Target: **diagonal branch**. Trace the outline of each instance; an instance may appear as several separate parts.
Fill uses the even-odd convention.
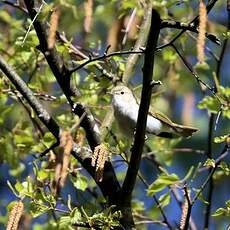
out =
[[[135,184],[141,160],[141,157],[145,140],[145,136],[146,124],[149,106],[151,98],[152,85],[151,85],[153,73],[154,59],[154,51],[156,48],[160,30],[161,19],[157,11],[152,9],[152,15],[150,31],[148,37],[147,43],[145,51],[145,57],[143,69],[143,86],[140,105],[137,122],[134,143],[128,168],[124,182],[122,188],[121,204],[126,208],[131,208],[131,200],[132,194]],[[127,217],[125,221],[129,221]]]
[[[199,190],[189,204],[184,227],[183,230],[187,230],[189,226],[189,222],[192,211],[192,208],[196,201],[199,197],[205,188],[212,178],[219,165],[223,159],[224,158],[230,153],[229,146],[227,143],[220,154],[220,157],[215,160],[215,165],[214,167],[210,169],[210,171],[206,179],[201,186]]]
[[[134,225],[131,208],[131,204],[132,194],[136,181],[141,160],[141,157],[145,140],[145,136],[146,124],[151,97],[152,87],[152,81],[154,61],[154,52],[156,48],[159,35],[160,31],[160,27],[161,21],[160,16],[156,10],[152,9],[152,15],[151,24],[146,47],[145,52],[145,56],[143,70],[143,86],[142,90],[140,106],[137,120],[135,137],[133,146],[131,150],[131,156],[127,172],[122,187],[120,202],[119,206],[122,211],[123,216],[121,222],[123,226],[127,226],[131,229]]]
[[[43,107],[31,90],[27,86],[25,83],[17,74],[12,68],[12,67],[7,64],[0,55],[0,68],[12,83],[15,87],[23,96],[37,115],[40,120],[55,137],[59,144],[59,136],[60,128],[56,122]],[[117,195],[120,190],[120,186],[118,182],[113,168],[110,162],[106,162],[105,165],[105,170],[104,168],[105,173],[102,181],[98,183],[98,187],[99,186],[105,198],[108,198],[109,205],[115,204],[117,199]],[[75,143],[74,147],[71,153],[82,165],[94,179],[95,173],[95,169],[91,165],[91,158],[88,152],[84,151],[80,148],[79,149]]]
[[[100,145],[100,137],[98,128],[95,122],[93,116],[89,112],[82,104],[78,103],[74,104],[70,96],[76,96],[76,91],[72,89],[70,83],[70,79],[71,75],[69,71],[66,67],[64,61],[55,48],[49,49],[47,39],[46,23],[42,23],[38,17],[34,20],[33,25],[38,37],[39,41],[39,48],[45,57],[59,85],[66,97],[71,107],[73,113],[81,117],[85,113],[84,119],[82,120],[81,125],[86,131],[86,137],[90,146],[93,152],[95,146]],[[104,197],[108,198],[109,204],[113,204],[116,200],[115,192],[120,191],[120,186],[115,174],[112,164],[110,162],[106,162],[104,173],[103,181],[97,184],[103,192]],[[83,158],[77,153],[73,151],[72,153],[80,162],[86,170],[90,173],[93,178],[95,178],[95,168],[91,166],[91,157]],[[25,4],[29,14],[32,21],[37,13],[34,7],[34,0],[25,0]]]
[[[197,27],[198,26],[196,26],[192,23],[184,23],[177,21],[170,21],[164,20],[163,22],[162,20],[161,26],[162,30],[164,28],[170,28],[181,29],[186,31],[190,31],[195,33],[199,33],[199,31]],[[220,45],[221,44],[219,39],[216,36],[212,34],[206,33],[206,38],[218,45]]]
[[[151,20],[151,8],[148,4],[145,10],[146,12],[144,16],[143,21],[140,28],[139,35],[136,42],[135,43],[133,51],[138,51],[143,47],[145,46],[147,40],[147,36],[150,28]],[[140,55],[136,54],[132,54],[128,57],[124,73],[123,74],[122,79],[124,83],[128,83],[128,82],[130,78],[133,74],[135,68]]]
[[[134,50],[120,51],[116,51],[108,54],[107,52],[110,46],[109,45],[103,55],[95,57],[89,57],[88,60],[87,60],[78,66],[74,67],[74,68],[70,70],[69,69],[70,73],[72,73],[82,68],[88,64],[94,62],[107,59],[108,58],[115,56],[118,56],[132,54],[142,54],[144,51],[140,49],[138,50],[136,50],[132,51]]]
[[[70,84],[71,74],[65,65],[62,58],[56,50],[55,48],[48,49],[47,35],[46,31],[47,27],[45,23],[43,24],[37,17],[33,23],[36,32],[39,40],[39,48],[45,57],[59,85],[66,97],[72,109],[72,112],[81,117],[85,113],[87,114],[81,123],[81,126],[85,129],[88,142],[92,150],[96,146],[100,144],[100,139],[98,129],[96,124],[91,114],[87,111],[85,107],[79,103],[74,104],[70,96],[76,96],[77,94],[76,90],[72,89]],[[37,13],[34,7],[34,0],[25,0],[25,4],[27,8],[31,20],[33,20]]]
[[[13,84],[18,91],[22,94],[29,104],[33,109],[39,118],[42,122],[49,130],[55,137],[57,139],[59,139],[59,132],[60,130],[58,125],[55,121],[49,114],[42,106],[38,100],[34,95],[32,91],[28,88],[26,84],[17,74],[5,61],[0,55],[0,68],[3,72]]]
[[[171,46],[179,37],[185,33],[187,29],[183,28],[185,29],[181,29],[183,30],[177,34],[173,39],[166,44],[160,45],[162,46],[157,47],[157,50],[162,49],[166,47]],[[218,0],[210,0],[207,5],[206,8],[208,14],[212,9]],[[196,28],[198,26],[199,22],[199,15],[195,17],[189,24],[193,24]]]

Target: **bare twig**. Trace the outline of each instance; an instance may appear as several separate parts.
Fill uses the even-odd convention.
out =
[[[27,10],[21,6],[20,5],[19,3],[15,3],[7,0],[2,0],[1,2],[8,5],[20,10],[25,13],[27,13]]]
[[[137,40],[134,46],[133,51],[138,51],[143,47],[146,45],[147,37],[149,30],[151,22],[151,7],[148,5],[146,9],[146,13],[144,16],[144,18],[140,28],[139,35]],[[139,56],[138,54],[131,54],[128,58],[126,65],[125,70],[123,74],[122,80],[124,83],[128,83],[129,80],[133,73],[135,67],[138,60]]]
[[[130,30],[130,28],[135,17],[137,10],[137,8],[134,8],[131,15],[125,30],[124,32],[124,36],[122,41],[122,45],[124,46],[126,42],[128,34]]]
[[[142,49],[135,51],[130,50],[128,51],[118,51],[107,54],[109,46],[108,47],[104,53],[103,55],[96,57],[92,57],[90,56],[87,61],[86,61],[78,66],[73,68],[73,69],[70,70],[70,73],[72,73],[82,68],[88,64],[89,64],[96,61],[104,60],[113,56],[118,56],[132,54],[142,54],[144,53],[143,49]]]
[[[196,26],[192,23],[184,23],[176,21],[169,21],[164,20],[161,24],[161,28],[170,28],[181,29],[186,31],[190,31],[196,33],[200,32],[199,31],[197,27],[198,26]],[[207,39],[208,39],[218,45],[222,44],[220,43],[220,39],[215,36],[216,35],[206,33],[205,35]]]
[[[184,34],[184,31],[185,33],[187,29],[183,28],[185,29],[181,29],[183,30],[177,34],[172,40],[167,43],[157,47],[156,49],[159,50],[157,49],[162,49],[172,45],[180,36]],[[218,0],[210,0],[207,5],[206,8],[208,14],[214,6]],[[193,25],[195,26],[193,27],[197,27],[197,26],[199,22],[199,16],[197,16],[188,24]]]
[[[229,147],[226,143],[226,145],[222,151],[220,155],[222,157],[217,158],[215,162],[215,166],[212,168],[211,168],[210,172],[207,177],[206,179],[201,186],[199,190],[194,197],[190,202],[190,205],[188,206],[188,210],[184,227],[183,229],[186,230],[188,229],[190,217],[191,215],[192,208],[194,204],[207,185],[210,181],[212,177],[222,160],[224,158],[228,155],[229,155]]]
[[[196,72],[187,60],[182,55],[174,44],[171,44],[171,45],[179,56],[183,62],[184,64],[192,74],[195,78],[198,83],[204,85],[213,95],[219,102],[222,107],[222,103],[216,93],[216,90],[212,87],[210,86],[201,79],[199,77]]]

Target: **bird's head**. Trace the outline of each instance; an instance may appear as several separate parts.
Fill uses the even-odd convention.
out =
[[[131,103],[135,102],[136,104],[136,101],[131,90],[128,87],[119,85],[119,86],[114,87],[111,91],[111,92],[113,99],[113,103],[114,103],[118,104],[116,103],[122,104]]]

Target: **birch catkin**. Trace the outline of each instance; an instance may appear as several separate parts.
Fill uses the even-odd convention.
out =
[[[18,201],[13,207],[10,213],[9,218],[7,225],[7,226],[6,230],[16,230],[18,229],[18,225],[21,217],[23,213],[24,207],[23,203],[20,201]]]
[[[88,0],[88,1],[84,3],[85,14],[84,27],[85,32],[87,33],[91,32],[92,21],[93,17],[93,0]]]
[[[207,17],[207,12],[206,7],[203,1],[204,0],[200,0],[199,7],[199,30],[197,44],[197,58],[199,62],[200,63],[204,63],[205,59],[205,35],[206,31]]]
[[[182,207],[182,211],[180,223],[180,229],[184,229],[185,224],[188,211],[188,202],[189,201],[185,200],[183,206]]]
[[[58,24],[60,13],[60,12],[59,8],[55,7],[57,8],[54,8],[52,14],[51,13],[50,26],[48,40],[48,48],[51,49],[54,47],[56,39],[56,32],[58,28]]]

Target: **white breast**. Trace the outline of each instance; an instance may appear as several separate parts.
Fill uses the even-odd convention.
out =
[[[119,96],[114,95],[112,102],[114,109],[114,114],[119,126],[119,127],[124,134],[130,137],[132,137],[134,133],[136,125],[138,115],[139,107],[135,99],[131,100],[129,100],[129,102],[120,96],[118,95]],[[147,120],[146,131],[147,133],[158,134],[160,133],[162,128],[162,124],[160,121],[149,115],[148,116]]]
[[[123,98],[118,95],[117,97],[116,94],[113,98],[112,102],[114,109],[114,114],[117,122],[122,133],[129,137],[132,137],[134,133],[135,128],[138,114],[138,110],[139,108],[136,102],[137,101],[131,101],[131,103],[127,103],[127,101],[122,99]]]

